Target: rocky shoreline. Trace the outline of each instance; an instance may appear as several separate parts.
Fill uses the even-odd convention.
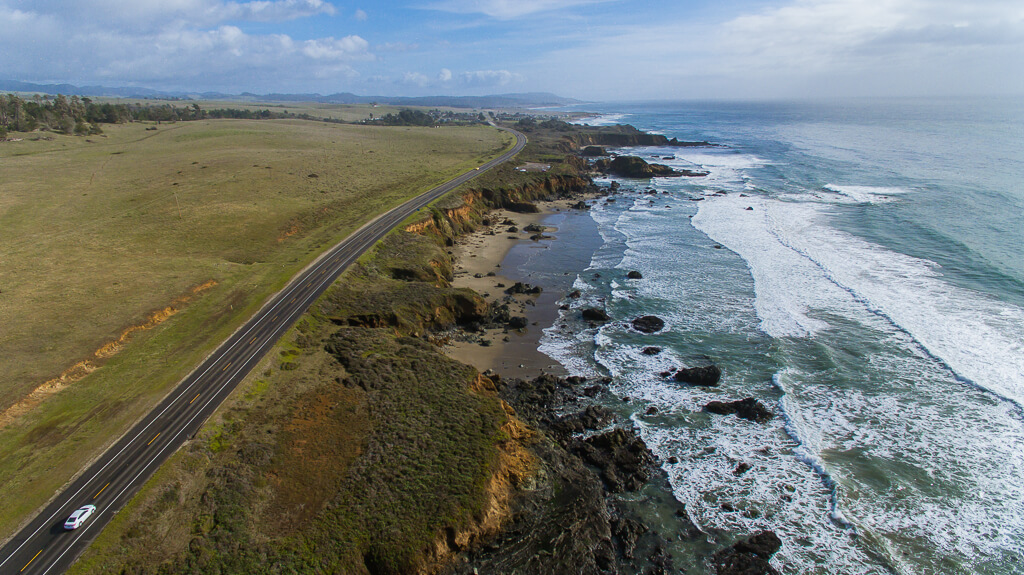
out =
[[[684,505],[675,500],[666,474],[629,420],[621,421],[603,404],[618,399],[610,396],[609,378],[589,379],[545,373],[535,377],[523,377],[524,371],[536,370],[546,358],[524,358],[505,351],[527,365],[512,378],[491,368],[484,372],[487,384],[505,403],[510,413],[539,432],[528,448],[540,462],[538,472],[518,488],[510,506],[510,518],[496,537],[464,552],[443,572],[455,575],[487,573],[642,573],[682,573],[671,551],[673,541],[718,540],[717,534],[705,534],[689,519]],[[716,551],[711,559],[712,569],[720,575],[777,573],[768,562],[782,544],[774,533],[764,532]],[[714,414],[731,415],[761,422],[771,414],[753,399],[730,403],[710,402],[705,410]],[[712,365],[662,374],[684,385],[716,386],[720,373],[717,367]],[[507,312],[510,303],[525,315],[527,305],[512,296],[540,292],[532,285],[512,285],[501,308]],[[634,319],[635,330],[649,332],[660,330],[665,324],[653,315]],[[540,330],[524,319],[513,325],[514,315],[489,328]],[[474,261],[475,269],[499,268],[506,250],[485,251],[498,261]],[[600,323],[609,319],[602,309],[587,309],[582,312],[587,320]],[[600,190],[588,189],[588,199],[616,193],[617,185]],[[543,235],[547,230],[533,218],[524,231]],[[498,342],[489,362],[493,367],[504,343]],[[571,197],[565,207],[587,209],[583,199],[573,205]],[[663,510],[655,522],[649,517],[652,506]],[[608,161],[599,160],[595,171],[607,172]],[[504,226],[504,212],[490,220]],[[492,272],[477,280],[501,278]],[[537,210],[550,215],[552,204]],[[487,230],[476,234],[501,235]],[[701,173],[673,174],[695,176]]]

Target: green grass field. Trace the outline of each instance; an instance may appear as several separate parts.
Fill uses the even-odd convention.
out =
[[[319,253],[379,213],[501,153],[512,138],[489,128],[381,128],[298,121],[215,120],[172,124],[104,126],[105,135],[85,138],[42,134],[11,134],[24,141],[0,143],[0,427],[0,498],[7,502],[0,520],[0,539],[10,535],[21,521],[163,395],[276,290]],[[24,402],[32,390],[83,360],[95,371],[55,393]],[[170,305],[178,311],[154,328],[132,332],[117,355],[97,357],[95,352]],[[191,290],[212,280],[217,284],[196,294]]]

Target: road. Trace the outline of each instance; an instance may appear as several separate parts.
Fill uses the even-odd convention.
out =
[[[524,134],[506,129],[515,136],[517,143],[510,151],[433,189],[378,217],[329,250],[303,271],[188,376],[159,404],[74,481],[0,550],[0,574],[27,574],[41,575],[63,573],[97,536],[102,529],[154,473],[160,465],[194,434],[260,360],[348,266],[411,214],[463,183],[512,158],[521,151],[526,142]],[[64,531],[63,523],[74,510],[86,504],[97,505],[98,511],[77,531]]]

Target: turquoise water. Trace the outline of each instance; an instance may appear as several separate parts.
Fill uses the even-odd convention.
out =
[[[1024,557],[1024,198],[1024,106],[1008,100],[904,101],[816,103],[704,103],[592,106],[597,122],[623,122],[685,140],[709,140],[722,145],[714,148],[637,148],[628,152],[663,164],[709,169],[708,178],[625,181],[617,202],[596,204],[583,224],[558,216],[553,223],[564,227],[553,250],[538,250],[517,262],[518,273],[584,293],[543,337],[542,349],[575,373],[612,374],[615,394],[631,398],[615,407],[633,420],[664,463],[676,495],[708,539],[693,546],[688,573],[705,573],[708,549],[734,535],[772,528],[785,544],[772,563],[783,573],[1018,574]],[[767,426],[701,412],[707,401],[753,396],[777,415]],[[658,373],[711,361],[724,369],[722,385],[716,390],[683,387]],[[632,331],[624,321],[651,313],[666,320],[666,330],[649,336]],[[577,318],[580,306],[604,305],[616,321],[592,328]],[[570,245],[574,260],[582,261],[567,280],[561,245]],[[654,357],[640,352],[651,344],[665,349]],[[627,270],[641,270],[643,280],[625,280]],[[751,471],[734,473],[742,461]]]

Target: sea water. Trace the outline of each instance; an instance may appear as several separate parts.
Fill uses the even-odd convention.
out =
[[[598,201],[585,216],[559,215],[548,223],[561,227],[556,242],[511,258],[517,273],[558,289],[579,289],[583,295],[544,333],[541,349],[574,373],[613,376],[611,405],[635,424],[668,473],[674,494],[706,538],[677,550],[688,573],[706,573],[710,550],[766,528],[778,533],[784,545],[771,563],[783,573],[1007,574],[1024,572],[1024,210],[1024,106],[1017,101],[976,99],[765,103],[675,103],[590,106],[600,121],[622,122],[682,140],[712,141],[715,147],[615,150],[669,166],[709,170],[708,177],[625,180],[614,202]],[[707,401],[755,397],[775,414],[767,425],[701,411]],[[685,386],[659,374],[679,368],[713,363],[723,370],[721,385],[714,389]],[[663,331],[639,334],[627,322],[649,313],[666,320]],[[593,326],[579,317],[581,307],[605,307],[613,321]],[[625,278],[629,269],[642,272],[640,281]],[[655,356],[641,352],[650,345],[664,349]]]

